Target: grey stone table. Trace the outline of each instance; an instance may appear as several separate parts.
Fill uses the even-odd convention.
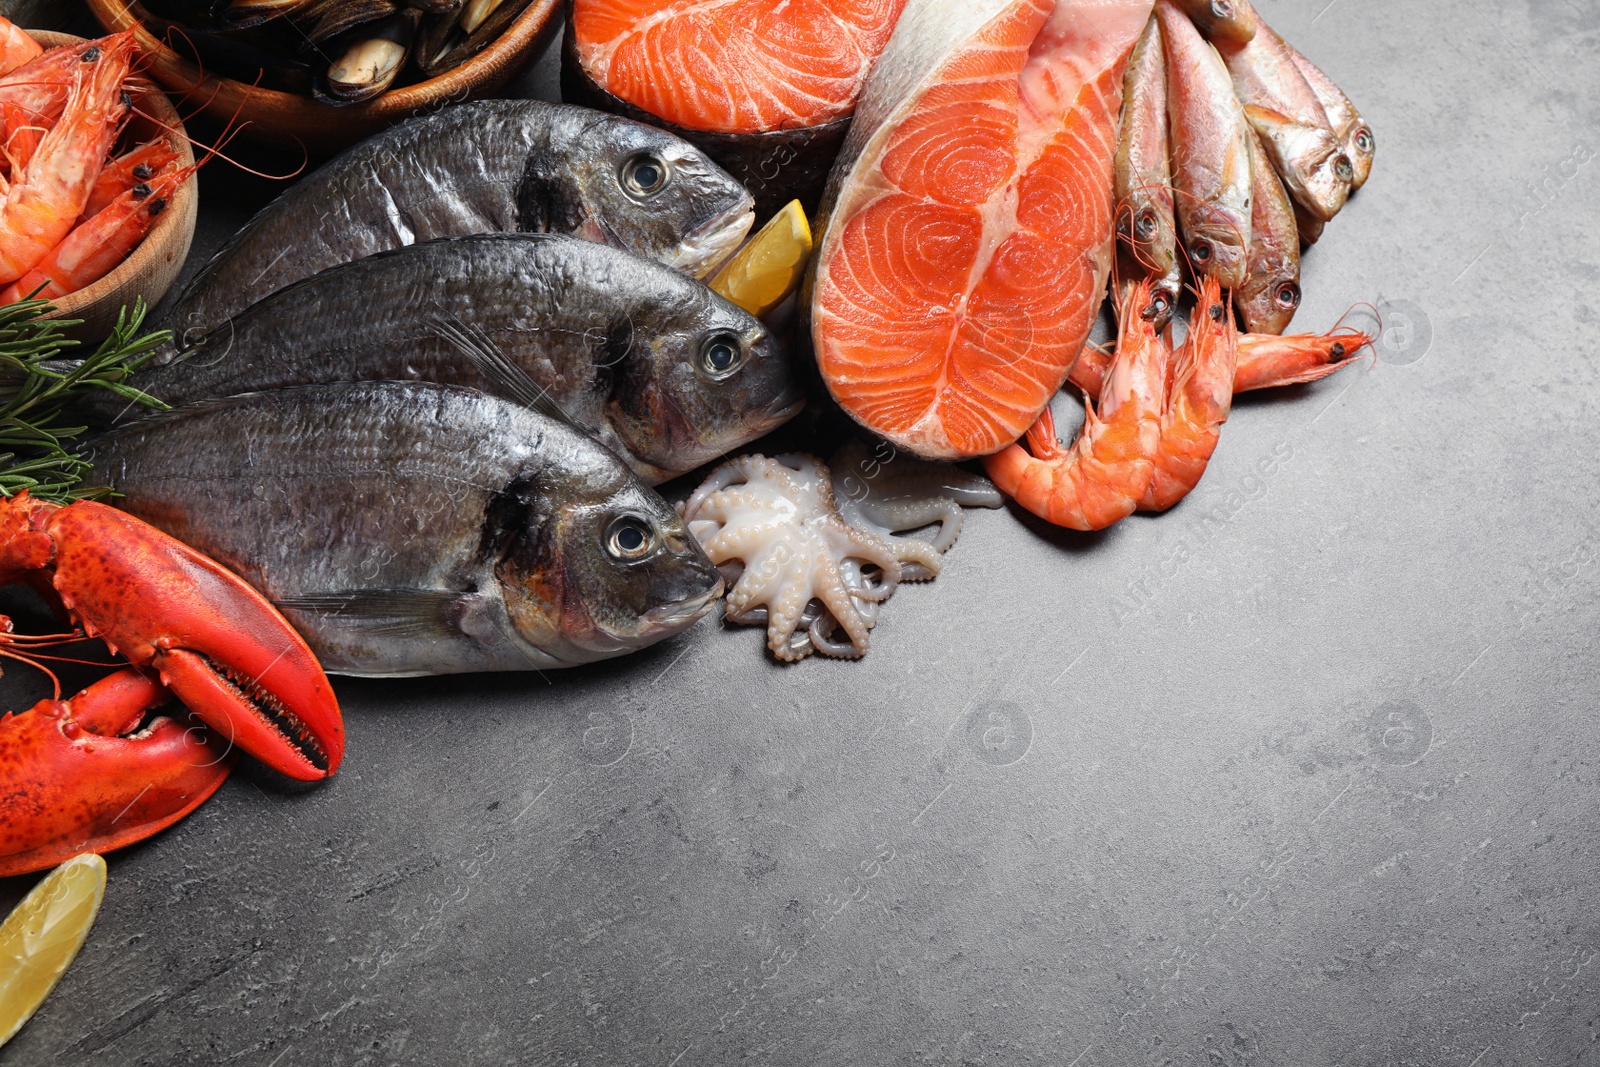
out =
[[[1344,85],[1379,131],[1375,177],[1308,257],[1300,329],[1324,328],[1361,300],[1378,306],[1388,327],[1375,362],[1312,387],[1239,405],[1204,484],[1171,515],[1135,518],[1097,538],[1056,534],[1010,512],[975,512],[941,579],[895,596],[862,663],[773,664],[758,632],[708,621],[680,639],[622,661],[571,673],[339,685],[351,735],[345,771],[326,786],[298,793],[247,769],[179,827],[111,859],[108,898],[91,940],[52,1000],[0,1057],[9,1064],[466,1065],[1118,1065],[1600,1065],[1600,730],[1593,636],[1600,625],[1600,376],[1595,357],[1600,315],[1600,6],[1589,0],[1446,4],[1440,0],[1259,0],[1265,14]],[[266,194],[217,168],[205,175],[207,252]],[[38,697],[37,683],[12,670],[4,685],[11,706]],[[548,64],[528,84],[551,92]]]

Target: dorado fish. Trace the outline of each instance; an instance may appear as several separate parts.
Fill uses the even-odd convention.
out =
[[[993,452],[1018,438],[1040,415],[1078,357],[1103,297],[1113,255],[1113,167],[1125,64],[1149,17],[1151,0],[911,0],[868,82],[848,140],[830,180],[828,223],[813,266],[811,332],[821,372],[834,398],[859,424],[926,458],[967,458]]]
[[[493,100],[464,104],[403,123],[346,151],[264,208],[205,265],[168,314],[166,324],[187,337],[199,336],[262,297],[328,267],[431,238],[501,231],[565,233],[627,250],[702,277],[740,244],[754,221],[752,197],[698,149],[663,131],[587,109],[529,101]]]
[[[1159,0],[1155,9],[1161,25],[1168,66],[1168,93],[1179,228],[1191,266],[1197,275],[1215,275],[1224,288],[1235,289],[1245,281],[1252,218],[1249,152],[1250,126],[1239,103],[1221,58],[1171,0]]]
[[[685,473],[767,433],[799,411],[804,398],[786,353],[760,321],[689,277],[633,255],[565,236],[541,234],[487,234],[425,242],[328,269],[269,296],[186,349],[156,353],[166,364],[136,375],[130,383],[170,404],[313,383],[374,380],[418,380],[478,388],[513,400],[548,399],[622,458],[650,484]]]
[[[418,383],[381,382],[307,386],[200,403],[110,432],[93,443],[94,476],[123,494],[117,504],[232,568],[280,607],[332,673],[394,677],[571,666],[621,655],[679,633],[712,609],[723,579],[671,507],[606,449],[562,420],[476,391]]]

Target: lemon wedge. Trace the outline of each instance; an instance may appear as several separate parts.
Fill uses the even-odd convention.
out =
[[[106,864],[99,855],[86,854],[77,856],[56,868],[31,891],[0,927],[0,1047],[10,1040],[48,997],[81,948],[95,920],[103,898],[106,881]]]
[[[762,316],[774,309],[799,287],[813,248],[813,239],[809,223],[801,205],[797,199],[781,209],[712,279],[710,287],[728,300],[755,315]]]

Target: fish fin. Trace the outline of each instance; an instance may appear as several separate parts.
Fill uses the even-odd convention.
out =
[[[398,637],[456,637],[460,632],[456,623],[463,603],[471,595],[456,592],[400,588],[396,589],[374,589],[280,597],[274,601],[280,609],[337,618],[348,622],[371,636]]]
[[[550,394],[504,354],[490,337],[476,326],[468,326],[452,313],[440,312],[433,317],[432,329],[486,376],[499,384],[509,398],[583,432],[583,428],[564,410]]]

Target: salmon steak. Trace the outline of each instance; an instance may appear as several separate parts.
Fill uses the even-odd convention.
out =
[[[811,331],[820,370],[835,400],[865,428],[927,459],[961,459],[990,454],[1020,438],[1064,382],[1085,341],[1105,293],[1113,252],[1113,174],[1125,65],[1151,14],[1152,0],[912,0],[871,76],[825,198],[826,226],[812,282]]]
[[[887,43],[906,0],[575,0],[571,19],[579,60],[588,76],[614,96],[685,129],[740,134],[813,127],[851,115],[874,61]]]

